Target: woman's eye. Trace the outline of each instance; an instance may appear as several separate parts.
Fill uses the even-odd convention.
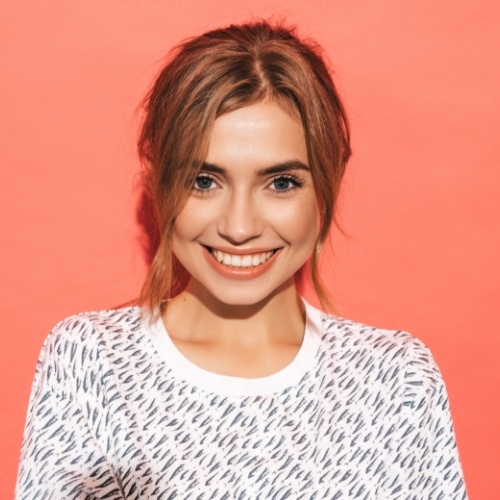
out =
[[[206,175],[198,175],[195,181],[194,189],[198,191],[207,191],[211,189],[213,189],[215,182],[212,178]]]
[[[301,182],[297,179],[293,177],[283,176],[274,179],[271,184],[271,189],[278,191],[287,191],[294,188],[301,186]]]

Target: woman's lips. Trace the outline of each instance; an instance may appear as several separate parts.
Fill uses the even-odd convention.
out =
[[[233,279],[250,279],[255,278],[265,273],[273,264],[281,249],[270,250],[270,251],[236,254],[231,253],[203,245],[204,254],[212,268],[220,274]]]
[[[241,255],[224,252],[220,250],[211,248],[208,248],[212,255],[218,262],[230,267],[257,267],[265,263],[273,255],[274,251],[260,252],[250,253]]]

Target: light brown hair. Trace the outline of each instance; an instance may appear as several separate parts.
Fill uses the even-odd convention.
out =
[[[321,223],[315,251],[311,258],[311,274],[316,293],[323,304],[329,304],[328,295],[319,277],[318,268],[319,252],[334,219],[336,201],[346,164],[351,153],[348,120],[339,96],[318,46],[313,42],[299,39],[294,29],[263,21],[260,21],[211,31],[180,44],[171,54],[167,64],[160,73],[144,102],[145,114],[138,143],[138,151],[144,166],[145,181],[152,203],[158,228],[159,242],[140,296],[140,303],[147,303],[152,310],[156,309],[165,298],[172,297],[182,289],[183,285],[171,247],[171,237],[175,220],[191,191],[196,177],[207,154],[210,135],[215,119],[222,114],[266,99],[275,101],[300,117],[304,128],[312,177],[321,215]]]

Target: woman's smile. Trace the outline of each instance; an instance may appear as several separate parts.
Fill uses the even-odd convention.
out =
[[[304,130],[299,119],[276,103],[264,101],[229,112],[216,119],[211,134],[208,154],[194,183],[191,194],[176,220],[173,236],[173,248],[175,255],[191,276],[189,287],[200,287],[225,304],[253,305],[269,296],[285,282],[293,283],[293,276],[305,263],[312,253],[318,234],[319,219],[316,197],[309,165]]]
[[[214,248],[206,247],[209,252],[217,262],[227,267],[246,268],[259,267],[269,260],[277,250],[265,251],[250,251],[239,254],[235,254],[231,252],[225,252]]]
[[[218,273],[226,278],[240,280],[247,280],[256,278],[267,272],[274,263],[280,250],[236,255],[229,253],[203,247],[209,263],[212,268]]]

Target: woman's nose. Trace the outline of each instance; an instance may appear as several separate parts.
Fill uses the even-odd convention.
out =
[[[218,227],[218,231],[221,237],[227,240],[233,244],[241,244],[260,236],[262,229],[262,222],[259,213],[258,202],[249,193],[233,193],[223,209],[224,212],[221,217]]]

